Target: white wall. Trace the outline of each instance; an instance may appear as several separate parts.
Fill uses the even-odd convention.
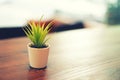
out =
[[[77,19],[78,21],[81,18],[85,18],[86,16],[101,17],[102,15],[102,18],[105,12],[106,8],[107,7],[103,4],[99,3],[99,5],[97,2],[97,4],[87,0],[0,0],[0,27],[22,26],[27,20],[34,18],[40,18],[41,14],[42,15],[46,16],[44,17],[48,19],[50,18],[54,15],[54,11],[57,10],[59,10],[64,13],[62,14],[67,14],[72,17]]]

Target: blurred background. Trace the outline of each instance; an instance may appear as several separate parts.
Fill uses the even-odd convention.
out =
[[[25,25],[27,20],[35,19],[39,19],[43,14],[45,16],[44,21],[48,22],[54,19],[55,22],[54,23],[55,29],[51,32],[58,31],[62,31],[74,29],[92,28],[96,28],[111,27],[119,26],[120,22],[120,0],[0,0],[0,33],[1,39],[5,37],[6,35],[8,38],[8,34],[9,32],[9,36],[15,36],[12,34],[18,33],[18,35],[23,35],[25,34],[21,33],[21,27]],[[14,32],[13,30],[14,28]]]

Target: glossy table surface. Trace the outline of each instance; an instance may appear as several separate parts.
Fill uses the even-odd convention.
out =
[[[93,29],[84,29],[74,30],[63,32],[48,34],[51,38],[48,42],[51,46],[48,63],[47,68],[48,69],[42,70],[38,70],[30,69],[28,63],[28,57],[27,48],[26,46],[29,41],[28,38],[24,37],[9,39],[4,40],[0,40],[0,80],[120,80],[120,28],[116,26],[116,28]]]

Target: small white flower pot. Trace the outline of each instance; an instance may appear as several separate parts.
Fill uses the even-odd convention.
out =
[[[48,44],[46,48],[34,48],[30,46],[31,44],[30,43],[27,45],[28,49],[29,63],[31,68],[40,69],[45,69],[47,65],[48,58],[49,52],[49,47],[50,47]]]

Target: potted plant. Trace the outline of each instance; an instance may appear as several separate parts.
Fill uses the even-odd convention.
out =
[[[40,69],[45,69],[47,64],[48,57],[50,45],[45,42],[49,39],[46,39],[47,34],[48,34],[51,29],[52,21],[51,22],[47,24],[45,23],[41,24],[41,22],[42,16],[41,19],[39,21],[35,21],[33,20],[28,22],[28,26],[27,24],[24,28],[23,26],[23,30],[28,38],[32,41],[31,42],[30,44],[29,42],[27,46],[28,48],[29,64],[31,68]]]

